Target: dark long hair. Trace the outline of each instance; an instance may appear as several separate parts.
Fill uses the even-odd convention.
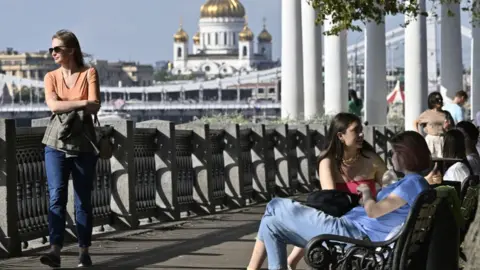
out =
[[[461,131],[457,129],[451,129],[444,134],[443,157],[446,158],[452,158],[461,159],[463,163],[467,166],[472,175],[472,169],[466,157],[465,137]],[[456,162],[445,162],[445,171]]]
[[[472,123],[468,121],[462,121],[458,123],[457,122],[456,129],[460,130],[464,135],[465,139],[466,154],[467,153],[474,153],[478,154],[477,148],[476,147],[476,143],[477,145],[479,135],[479,131],[476,126]]]
[[[430,109],[434,109],[436,105],[443,105],[443,98],[440,92],[436,91],[429,94],[427,100],[428,104],[428,108]]]
[[[333,118],[331,122],[327,133],[327,137],[326,144],[324,148],[325,150],[320,156],[318,162],[322,160],[327,157],[331,157],[335,159],[338,168],[340,168],[343,158],[344,152],[344,148],[343,144],[340,140],[337,135],[339,133],[345,133],[350,125],[356,123],[361,127],[361,119],[357,116],[353,114],[349,113],[339,113]],[[365,152],[368,151],[375,153],[374,149],[369,143],[364,140],[360,152],[365,158]]]
[[[80,45],[79,41],[74,33],[68,30],[63,29],[58,31],[53,35],[52,39],[58,39],[62,41],[67,48],[72,49],[74,50],[73,55],[73,57],[74,61],[78,68],[82,68],[85,67],[85,64],[82,51]]]
[[[350,89],[349,92],[349,100],[353,99],[354,102],[356,106],[360,106],[361,105],[361,101],[358,97],[356,91],[352,89]]]

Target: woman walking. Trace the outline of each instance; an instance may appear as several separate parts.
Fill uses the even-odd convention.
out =
[[[85,65],[79,42],[74,33],[66,30],[60,30],[52,38],[52,46],[49,51],[59,68],[46,74],[44,79],[45,87],[45,100],[52,113],[51,118],[42,141],[45,145],[45,164],[50,201],[48,217],[49,231],[50,251],[39,258],[41,263],[53,267],[61,267],[60,252],[63,246],[66,220],[66,210],[69,174],[72,175],[74,191],[75,217],[79,247],[79,267],[87,267],[93,265],[87,248],[91,245],[92,227],[92,214],[91,195],[97,160],[94,143],[95,133],[92,115],[96,114],[100,107],[100,95],[96,70]]]

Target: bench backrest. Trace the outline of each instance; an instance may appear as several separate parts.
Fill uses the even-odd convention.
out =
[[[461,198],[462,203],[461,207],[462,215],[465,220],[465,226],[461,233],[461,242],[463,242],[464,237],[475,217],[475,214],[477,210],[480,188],[480,177],[477,175],[471,175],[462,183]]]
[[[437,197],[436,190],[431,188],[422,192],[418,197],[411,210],[404,226],[396,242],[392,265],[402,266],[406,266],[412,258],[422,247],[425,242],[428,241],[436,211],[441,199]]]

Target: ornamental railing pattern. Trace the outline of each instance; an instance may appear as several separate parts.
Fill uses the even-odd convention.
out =
[[[225,208],[243,207],[252,203],[267,201],[274,196],[288,196],[313,190],[318,184],[317,170],[318,166],[318,156],[323,146],[326,127],[322,125],[269,125],[253,124],[240,126],[236,124],[212,125],[193,123],[179,125],[169,122],[157,120],[135,123],[129,120],[113,120],[101,124],[113,126],[116,131],[111,135],[116,148],[113,156],[110,160],[98,159],[92,194],[94,225],[101,226],[108,224],[117,228],[137,228],[140,219],[174,220],[179,219],[182,213],[193,214],[210,214]],[[46,127],[39,126],[28,128],[17,128],[13,119],[0,119],[0,228],[3,233],[0,237],[10,256],[18,256],[27,245],[27,241],[40,238],[46,243],[48,232],[48,221],[49,195],[45,169],[44,146],[41,142]],[[367,139],[383,157],[388,149],[388,140],[401,129],[383,126],[379,127],[365,127]],[[74,221],[73,195],[69,193],[67,211],[68,217],[67,228],[72,228]],[[73,193],[73,186],[69,180],[68,190]]]

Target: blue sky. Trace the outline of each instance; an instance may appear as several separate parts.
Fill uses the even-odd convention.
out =
[[[84,51],[93,54],[97,58],[111,61],[120,60],[130,60],[145,63],[153,63],[159,60],[169,60],[172,56],[172,36],[177,30],[181,19],[190,37],[196,32],[200,6],[207,0],[84,0],[80,1],[66,0],[62,1],[36,0],[0,0],[0,10],[2,14],[0,18],[0,51],[10,46],[19,51],[35,51],[49,48],[51,35],[57,30],[64,28],[74,31],[79,38]],[[246,8],[250,27],[256,34],[262,30],[262,18],[266,18],[268,28],[274,39],[274,57],[279,58],[281,50],[281,0],[240,0]],[[402,16],[387,18],[386,25],[387,30],[397,27],[403,20]],[[464,64],[469,66],[468,59],[470,45],[468,40],[463,38]],[[349,44],[361,39],[358,33],[354,33],[349,36]],[[403,61],[403,50],[399,50],[395,57],[399,63]],[[468,14],[462,14],[462,24],[468,26]]]

